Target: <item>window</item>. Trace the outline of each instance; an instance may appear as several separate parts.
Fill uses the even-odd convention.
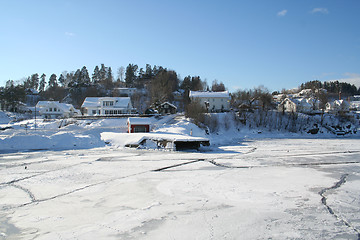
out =
[[[57,110],[57,108],[54,108],[54,112],[58,111]]]
[[[103,101],[103,106],[113,106],[114,104],[114,102],[112,101]]]
[[[96,110],[92,110],[92,114],[95,115],[96,114]]]
[[[49,111],[52,112],[52,108],[49,108]]]

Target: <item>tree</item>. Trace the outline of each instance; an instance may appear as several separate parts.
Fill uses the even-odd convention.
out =
[[[32,75],[31,78],[31,84],[30,88],[37,89],[38,89],[39,85],[39,75],[36,73]]]
[[[152,81],[151,88],[151,100],[153,104],[158,103],[156,104],[160,104],[165,101],[173,101],[173,93],[178,87],[179,80],[175,71],[169,71],[165,69],[162,70],[162,71],[158,73]]]
[[[58,79],[58,84],[59,82],[60,86],[65,87],[66,85],[66,79],[64,75],[62,74],[61,73]]]
[[[48,86],[48,88],[54,88],[58,86],[57,79],[57,78],[56,74],[52,74],[49,79]]]
[[[83,66],[80,72],[80,81],[82,86],[90,86],[91,81],[90,80],[89,74],[87,69],[86,66]]]
[[[100,81],[100,71],[98,66],[95,66],[94,71],[92,75],[92,83],[95,84],[99,83]]]
[[[4,105],[4,109],[15,112],[18,111],[18,106],[20,102],[24,102],[25,100],[25,95],[26,97],[24,85],[17,85],[16,87],[13,80],[8,80],[6,83],[5,87],[2,94],[1,95],[1,101]]]
[[[134,64],[129,64],[126,69],[125,76],[125,80],[127,88],[128,87],[134,87],[135,85],[135,81],[137,77],[137,75],[138,65]]]
[[[106,90],[107,89],[111,89],[113,86],[113,79],[112,70],[110,66],[107,70],[105,79],[104,80],[103,84]]]
[[[107,75],[107,67],[103,64],[102,63],[99,71],[99,78],[100,76],[99,82],[103,84],[105,83]]]
[[[45,90],[46,80],[46,75],[43,73],[40,78],[41,79],[39,85],[39,92],[43,92]]]
[[[118,68],[117,75],[118,75],[117,80],[119,82],[123,82],[124,80],[124,78],[125,68],[122,66]]]
[[[223,82],[218,83],[217,80],[214,80],[212,83],[211,91],[215,92],[219,92],[227,90],[225,88],[225,84],[224,86]]]

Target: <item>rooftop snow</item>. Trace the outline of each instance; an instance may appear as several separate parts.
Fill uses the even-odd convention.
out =
[[[190,91],[189,96],[190,97],[207,98],[230,98],[229,92],[228,91],[218,92],[210,92],[194,91]]]
[[[130,102],[130,97],[86,97],[82,105],[82,107],[101,107],[101,102],[104,101],[114,101],[114,106],[112,107],[122,107],[127,108]]]

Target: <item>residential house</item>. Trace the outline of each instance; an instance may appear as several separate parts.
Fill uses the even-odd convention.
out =
[[[118,96],[122,96],[125,97],[123,96],[131,97],[135,92],[136,94],[137,89],[135,88],[116,88],[114,89],[117,93],[118,94],[120,95]]]
[[[216,92],[191,91],[190,90],[189,96],[192,101],[197,100],[199,101],[202,106],[206,108],[209,112],[214,112],[229,111],[230,109],[230,95],[228,91]]]
[[[97,116],[110,115],[116,115],[131,114],[136,112],[136,109],[133,108],[131,102],[130,97],[86,97],[81,107],[83,114],[87,116],[92,116],[99,115]]]
[[[278,106],[278,111],[283,112],[293,112],[310,113],[313,109],[313,105],[309,103],[307,99],[303,98],[295,98],[293,99],[289,98],[285,98]]]
[[[150,132],[151,128],[150,129],[151,123],[150,118],[129,117],[127,122],[128,128],[128,133],[148,132]]]
[[[53,119],[56,118],[66,118],[73,117],[80,114],[80,111],[74,108],[72,104],[61,103],[58,101],[39,101],[36,105],[36,111],[38,111],[39,115],[45,118]]]
[[[332,113],[338,113],[343,112],[341,113],[348,112],[349,112],[350,106],[349,102],[348,102],[344,100],[333,100],[335,101],[326,103],[325,108],[325,112]]]
[[[41,97],[40,97],[39,93],[36,89],[28,88],[25,90],[26,98],[26,105],[29,106],[35,106],[37,104]]]
[[[177,110],[177,107],[174,105],[168,102],[165,102],[161,104],[159,110],[160,114],[175,114]]]

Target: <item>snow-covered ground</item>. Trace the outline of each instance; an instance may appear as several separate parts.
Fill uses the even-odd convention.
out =
[[[260,134],[251,130],[229,130],[209,135],[185,119],[169,117],[154,120],[154,133],[186,135],[209,138],[212,146],[196,151],[183,152],[124,148],[119,141],[111,140],[112,133],[121,133],[126,137],[125,120],[113,119],[93,121],[87,120],[65,123],[60,121],[38,122],[36,131],[33,120],[27,120],[28,131],[24,129],[24,122],[9,124],[14,127],[0,132],[0,237],[6,239],[359,239],[360,225],[360,156],[359,139],[355,137],[330,137],[319,139],[314,136],[264,133]]]

